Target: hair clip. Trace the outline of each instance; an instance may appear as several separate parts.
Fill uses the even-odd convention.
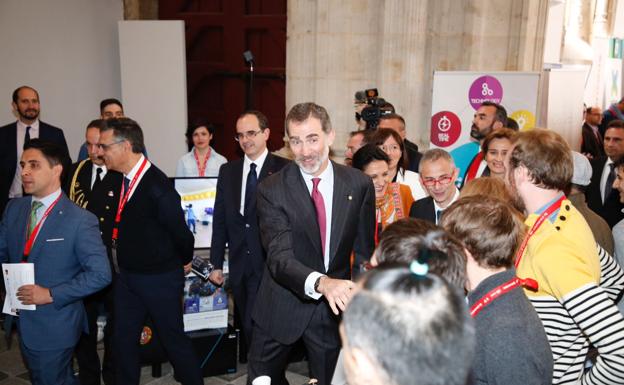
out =
[[[421,263],[417,260],[415,260],[410,263],[409,270],[415,275],[420,276],[424,276],[428,273],[429,269],[428,264],[426,263]]]

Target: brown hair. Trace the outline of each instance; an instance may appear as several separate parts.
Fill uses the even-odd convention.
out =
[[[390,137],[393,137],[398,144],[400,148],[401,152],[401,158],[398,164],[398,167],[404,170],[407,169],[408,163],[407,155],[404,144],[403,140],[397,132],[392,129],[388,128],[379,128],[371,133],[367,140],[368,143],[371,143],[377,146],[382,146],[385,141]]]
[[[531,182],[539,187],[547,189],[564,191],[569,185],[571,181],[573,173],[573,162],[570,148],[564,139],[558,134],[550,130],[536,128],[532,130],[519,133],[514,143],[515,145],[509,157],[510,172],[523,165],[526,168],[531,179]]]
[[[412,218],[405,218],[388,225],[383,231],[380,237],[380,241],[375,253],[376,258],[379,263],[410,263],[415,260],[429,265],[429,272],[443,276],[449,283],[463,290],[465,282],[465,256],[462,244],[443,229],[430,222]]]
[[[240,119],[248,115],[251,115],[256,117],[258,121],[258,125],[260,130],[263,131],[267,128],[268,128],[268,120],[266,116],[260,111],[256,110],[247,110],[245,111],[239,115],[238,119]]]
[[[330,118],[325,108],[312,102],[307,102],[305,103],[300,103],[293,106],[288,113],[285,120],[285,124],[286,134],[289,135],[289,131],[288,127],[290,123],[300,124],[312,117],[320,120],[322,129],[326,134],[332,131],[332,127]]]
[[[482,195],[476,195],[460,198],[445,210],[441,219],[441,225],[450,233],[462,242],[480,266],[490,268],[504,267],[509,268],[513,265],[515,253],[524,234],[525,227],[520,214],[508,204],[498,199]]]
[[[512,144],[519,133],[509,128],[501,128],[493,131],[485,137],[482,143],[481,148],[483,153],[487,153],[490,144],[492,140],[497,139],[508,139]]]
[[[465,197],[478,195],[482,195],[499,199],[505,202],[511,201],[513,197],[506,184],[501,178],[491,177],[486,176],[473,179],[465,184],[460,193],[460,197]]]

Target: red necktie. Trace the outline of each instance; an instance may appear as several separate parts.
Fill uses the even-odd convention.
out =
[[[317,216],[317,220],[319,225],[320,234],[323,257],[324,259],[325,253],[326,226],[326,214],[324,202],[322,195],[318,189],[318,185],[320,181],[320,178],[312,178],[313,186],[311,196],[315,206]]]

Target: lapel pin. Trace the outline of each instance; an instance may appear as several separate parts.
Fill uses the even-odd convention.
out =
[[[348,195],[348,200],[352,200],[352,196],[350,195]]]
[[[113,197],[114,195],[113,191],[109,191],[108,194],[109,197]]]
[[[63,213],[63,211],[59,211],[59,215],[62,215]]]

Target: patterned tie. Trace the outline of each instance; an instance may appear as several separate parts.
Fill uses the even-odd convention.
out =
[[[32,203],[30,215],[29,228],[28,235],[30,236],[32,233],[38,221],[37,214],[38,209],[42,207],[43,203],[39,201],[33,201]]]
[[[24,146],[29,142],[31,138],[30,137],[30,132],[31,126],[27,126],[26,129],[24,140]]]
[[[312,178],[313,186],[311,197],[313,201],[316,211],[320,234],[323,257],[325,256],[326,225],[326,214],[323,196],[318,189],[318,185],[321,179],[319,178]]]
[[[247,216],[250,205],[255,196],[256,188],[258,180],[256,170],[257,165],[255,163],[251,163],[249,172],[247,176],[246,183],[245,193],[244,208],[244,215]]]
[[[609,166],[610,166],[610,170],[607,179],[604,190],[604,196],[603,203],[606,202],[612,191],[612,187],[615,179],[615,175],[614,168],[615,163],[610,163]]]
[[[93,192],[96,188],[101,182],[101,174],[103,171],[101,167],[97,167],[96,170],[96,177],[92,187],[91,188],[91,189]]]

